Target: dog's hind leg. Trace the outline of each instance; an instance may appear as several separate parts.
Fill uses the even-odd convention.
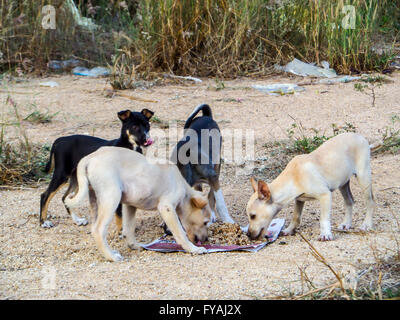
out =
[[[74,171],[70,178],[69,185],[68,189],[67,189],[62,198],[62,202],[64,203],[64,206],[68,213],[71,217],[74,223],[78,225],[79,226],[83,225],[83,226],[88,224],[88,221],[84,218],[82,218],[70,211],[70,207],[69,209],[65,204],[65,200],[68,195],[73,191],[76,191],[78,186],[75,172]]]
[[[214,195],[216,204],[216,210],[224,223],[230,223],[234,224],[235,222],[229,214],[221,189],[218,189],[214,191]]]
[[[349,230],[352,226],[352,212],[354,201],[353,196],[350,189],[350,179],[348,182],[339,188],[340,191],[344,199],[345,207],[345,214],[343,222],[339,225],[339,230],[346,231],[344,230]]]
[[[107,260],[114,261],[120,261],[123,259],[119,252],[111,250],[107,242],[107,236],[108,226],[112,219],[114,215],[116,209],[120,201],[121,194],[116,192],[107,193],[107,199],[101,199],[97,197],[98,203],[97,201],[98,209],[97,214],[97,218],[95,222],[92,226],[92,233],[95,240],[100,251],[104,256]]]
[[[47,220],[48,207],[50,202],[59,189],[63,187],[69,178],[63,174],[59,172],[55,171],[53,175],[52,179],[46,191],[41,194],[40,207],[40,212],[39,217],[40,225],[45,228],[49,228],[54,226],[51,221]]]
[[[368,161],[364,161],[361,166],[358,166],[357,171],[357,179],[363,192],[366,203],[367,209],[366,215],[363,223],[361,227],[362,231],[368,231],[373,230],[373,215],[375,207],[375,203],[373,195],[372,188],[371,170],[369,162],[369,157]]]
[[[122,212],[123,218],[122,218],[124,234],[126,237],[127,243],[129,248],[133,250],[138,249],[142,246],[138,243],[135,236],[136,220],[136,208],[131,206],[126,205],[122,205]]]
[[[123,219],[122,208],[122,204],[120,203],[117,208],[116,212],[115,213],[115,222],[117,226],[117,230],[118,234],[121,233],[122,233],[122,237],[125,236],[123,229]]]
[[[209,183],[213,191],[213,195],[215,199],[215,204],[216,210],[218,213],[223,222],[230,223],[234,224],[235,222],[229,214],[220,186],[217,174],[209,179]],[[217,172],[219,172],[219,168],[217,168]]]
[[[98,208],[96,195],[94,191],[90,186],[89,188],[89,201],[90,205],[91,221],[93,221],[93,222],[97,220],[97,214]]]
[[[322,241],[326,241],[333,240],[333,236],[331,232],[331,215],[332,199],[332,195],[329,189],[326,193],[322,194],[318,197],[321,206],[320,227],[320,233],[319,240]]]
[[[295,206],[291,223],[289,225],[286,229],[282,231],[282,234],[286,236],[287,235],[293,235],[296,229],[300,223],[302,211],[304,207],[304,202],[302,201],[296,200],[295,202]]]
[[[209,193],[208,192],[208,197],[209,205],[211,209],[211,215],[209,224],[215,223],[216,221],[216,216],[215,212],[216,208],[216,203],[215,199],[214,192],[213,188],[211,186]]]

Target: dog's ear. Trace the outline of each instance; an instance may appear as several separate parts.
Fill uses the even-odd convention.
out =
[[[252,187],[254,192],[257,192],[258,188],[257,182],[254,177],[251,177],[250,180]]]
[[[258,181],[258,197],[261,201],[262,200],[270,201],[271,197],[271,193],[269,188],[267,184],[263,181],[259,180],[261,181]]]
[[[206,206],[208,202],[205,198],[196,196],[195,196],[191,198],[191,202],[193,206],[197,208],[202,209]]]
[[[126,111],[122,111],[118,112],[118,118],[123,122],[124,122],[130,117],[131,113],[131,111],[129,110],[124,110]]]
[[[155,113],[150,110],[145,108],[144,110],[143,108],[141,112],[149,121],[151,118],[154,114]]]

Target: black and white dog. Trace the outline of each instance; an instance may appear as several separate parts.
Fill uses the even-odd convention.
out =
[[[216,222],[215,210],[223,222],[232,223],[236,223],[229,214],[220,186],[219,179],[221,164],[221,154],[222,138],[220,130],[217,124],[213,119],[211,109],[207,104],[201,104],[195,108],[187,120],[184,126],[184,136],[177,144],[172,154],[171,161],[176,163],[181,173],[190,186],[193,186],[199,190],[202,190],[201,186],[204,182],[210,186],[210,191],[208,195],[209,202],[212,212],[212,216],[210,222]],[[202,116],[196,117],[201,110]]]
[[[140,112],[135,112],[128,110],[118,112],[118,116],[122,123],[121,133],[119,138],[114,140],[106,140],[96,137],[84,135],[74,135],[57,138],[53,143],[50,154],[50,158],[45,168],[45,173],[55,169],[50,183],[46,191],[41,194],[40,209],[40,226],[47,228],[53,226],[52,222],[47,220],[47,214],[49,203],[57,191],[69,181],[69,186],[62,199],[66,209],[76,224],[81,225],[87,225],[86,219],[80,218],[72,213],[65,205],[64,201],[68,194],[76,190],[77,186],[76,175],[75,171],[79,161],[84,157],[89,154],[104,146],[113,146],[127,148],[142,153],[141,146],[145,147],[150,146],[153,142],[149,135],[150,125],[149,121],[155,113],[147,109],[144,109]],[[117,224],[120,230],[122,225],[121,219],[122,215],[122,208],[120,204],[117,210]]]

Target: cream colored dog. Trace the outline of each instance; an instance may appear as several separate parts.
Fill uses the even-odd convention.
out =
[[[248,235],[253,239],[264,235],[271,221],[281,209],[292,201],[296,201],[292,220],[289,226],[283,231],[284,235],[293,234],[299,224],[304,202],[310,200],[319,200],[321,206],[320,227],[320,233],[319,240],[324,241],[333,239],[331,231],[331,213],[332,191],[339,188],[345,202],[345,214],[343,222],[338,229],[347,230],[352,227],[352,206],[354,202],[350,189],[350,177],[355,175],[363,191],[367,206],[367,211],[365,219],[361,228],[366,231],[373,229],[373,217],[374,203],[371,184],[370,147],[365,138],[355,133],[346,133],[333,137],[310,154],[295,156],[280,175],[269,184],[262,181],[257,182],[251,177],[251,181],[254,192],[247,204],[247,212],[249,219]]]
[[[203,241],[207,240],[207,224],[210,218],[210,210],[207,199],[202,193],[191,188],[184,179],[175,165],[170,163],[152,163],[143,156],[137,152],[122,148],[114,147],[103,147],[95,152],[83,158],[79,163],[77,169],[77,178],[79,186],[79,191],[75,196],[66,198],[65,202],[68,207],[76,207],[89,195],[93,218],[92,233],[100,250],[108,260],[119,261],[123,257],[116,251],[112,251],[109,247],[106,240],[108,225],[112,219],[119,203],[123,203],[123,233],[127,239],[128,246],[132,249],[139,247],[135,237],[135,214],[137,208],[144,210],[153,210],[157,209],[176,240],[186,251],[196,254],[204,253],[206,249],[196,246],[191,242]]]

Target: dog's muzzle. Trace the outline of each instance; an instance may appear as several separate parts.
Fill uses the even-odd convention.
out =
[[[249,230],[247,232],[247,236],[252,240],[256,240],[256,239],[260,238],[260,237],[262,233],[264,228],[261,228],[259,232],[257,233],[253,232]]]
[[[151,138],[148,138],[144,144],[144,146],[149,146],[153,144],[154,142],[155,141]]]
[[[197,237],[197,235],[195,235],[194,243],[197,245],[201,245],[204,242],[208,241],[208,236],[200,237],[202,238]]]

